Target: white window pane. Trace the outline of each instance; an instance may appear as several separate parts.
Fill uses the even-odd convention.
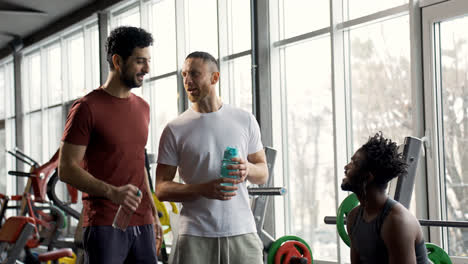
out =
[[[6,78],[5,67],[4,67],[0,65],[0,119],[4,119],[5,117],[5,103],[3,102],[6,102]],[[1,157],[0,159],[1,161]]]
[[[353,137],[354,149],[359,148],[369,137],[380,131],[386,136],[399,143],[403,143],[405,137],[411,135],[412,124],[411,113],[410,60],[409,26],[408,16],[401,17],[377,23],[350,31],[351,71],[351,84]]]
[[[218,57],[218,52],[217,9],[217,4],[216,0],[201,0],[193,1],[185,0],[186,14],[186,33],[188,34],[187,43],[187,55],[194,51],[204,51],[209,53],[216,58]]]
[[[115,27],[124,26],[129,26],[140,27],[140,18],[139,7],[136,7],[116,16],[114,22],[115,20],[114,29]]]
[[[60,146],[60,142],[62,135],[64,127],[64,118],[61,105],[47,110],[48,122],[48,145],[49,151],[47,157],[50,159]]]
[[[391,8],[399,6],[404,4],[408,4],[408,0],[387,0],[383,1],[367,0],[347,0],[349,8],[349,19],[353,19]]]
[[[87,91],[85,86],[84,59],[84,43],[83,36],[81,33],[74,36],[67,40],[68,48],[68,70],[70,93],[70,100],[75,99],[82,96],[86,94]]]
[[[230,46],[229,54],[239,53],[240,52],[251,49],[251,29],[250,0],[228,0],[228,12],[230,12],[229,21],[230,36],[229,39],[231,45]]]
[[[0,149],[5,150],[6,150],[6,137],[5,120],[0,120]],[[5,151],[0,151],[0,175],[7,175],[6,164],[6,158],[7,152]],[[6,180],[2,180],[1,182],[0,180],[0,193],[5,194],[7,190],[7,182]],[[0,89],[2,88],[0,85]]]
[[[98,26],[94,27],[93,26],[92,35],[92,44],[91,46],[92,58],[94,58],[93,69],[93,84],[91,88],[91,90],[98,88],[101,84],[101,79],[100,74],[101,76],[100,67],[100,60],[99,49],[100,51],[99,44],[99,35]]]
[[[151,103],[151,135],[152,145],[150,149],[151,152],[157,152],[159,143],[159,139],[162,131],[169,121],[175,119],[178,115],[178,98],[179,96],[177,88],[177,79],[175,75],[170,77],[162,79],[156,81],[151,83],[151,87],[152,95],[150,105]]]
[[[28,151],[25,153],[40,164],[42,164],[43,160],[43,154],[42,156],[43,151],[42,136],[42,112],[40,111],[29,114],[30,119],[29,126],[30,124],[29,131],[29,143],[30,145]]]
[[[15,114],[15,98],[14,91],[15,93],[14,86],[14,74],[13,63],[11,62],[6,65],[5,70],[5,98],[6,100],[5,105],[5,109],[6,117],[13,117]]]
[[[224,87],[223,92],[227,92],[231,93],[230,99],[229,103],[241,108],[249,112],[253,112],[252,105],[252,93],[251,64],[251,56],[244,56],[228,62],[229,76],[229,87]],[[221,97],[224,98],[223,94]]]
[[[468,157],[465,150],[468,149],[468,133],[467,129],[468,121],[468,92],[467,88],[468,80],[468,36],[466,30],[468,26],[468,16],[440,23],[441,57],[442,108],[443,120],[444,157],[445,174],[442,179],[445,183],[446,204],[443,206],[446,208],[447,220],[458,221],[468,221],[468,208],[466,205],[468,201]],[[468,240],[468,229],[448,228],[449,255],[463,256],[467,256]]]
[[[62,75],[61,54],[61,50],[60,43],[56,45],[52,46],[47,49],[47,83],[46,87],[48,88],[48,92],[47,96],[48,106],[57,104],[62,102],[63,86],[61,80],[62,80],[61,73]]]
[[[289,0],[280,0],[280,12],[284,15],[280,17],[280,21],[282,32],[280,32],[280,39],[288,38],[330,26],[330,15],[329,7],[330,5],[329,0],[297,0],[293,1]]]
[[[157,2],[152,5],[152,17],[151,30],[154,40],[151,57],[153,68],[149,71],[152,76],[156,76],[171,72],[176,71],[176,38],[175,15],[175,5],[174,0],[166,0]]]
[[[286,146],[281,155],[284,171],[289,180],[286,184],[289,198],[289,209],[286,214],[290,222],[291,233],[300,237],[309,243],[315,259],[337,261],[336,227],[322,222],[325,216],[336,214],[335,205],[334,169],[333,134],[333,124],[332,107],[330,38],[327,36],[322,38],[291,46],[284,49],[284,64],[281,68],[285,69],[285,85],[283,92],[273,96],[283,96],[283,104],[276,106],[286,113],[282,122],[282,130],[273,130],[275,134],[284,132],[281,137]]]
[[[30,57],[30,65],[29,94],[28,94],[30,101],[29,110],[35,110],[40,108],[41,106],[41,63],[40,65],[41,60],[41,56],[38,53]]]
[[[30,155],[31,151],[31,139],[30,135],[31,133],[30,120],[31,115],[29,114],[28,114],[23,117],[23,133],[24,147],[22,150],[23,152],[29,156],[32,156]],[[25,166],[24,169],[29,169],[26,164]],[[13,146],[16,147],[16,145]],[[20,169],[22,168],[17,168]]]
[[[86,77],[87,75],[86,81],[87,91],[94,90],[100,86],[100,73],[99,42],[99,36],[98,27],[99,26],[95,25],[86,30],[85,37],[86,46],[85,53],[86,58],[85,61]]]
[[[5,146],[6,150],[13,150],[16,145],[15,142],[16,139],[15,134],[15,119],[8,119],[6,122],[5,129],[6,137],[5,142]],[[15,177],[7,177],[6,180],[7,184],[6,189],[6,194],[9,195],[17,194],[16,189],[16,181]],[[6,171],[10,170],[14,170],[16,167],[15,162],[16,164],[16,159],[11,155],[7,155],[6,158]]]
[[[131,92],[138,96],[143,98],[143,88],[144,90],[143,86],[139,87],[136,87],[131,89]]]

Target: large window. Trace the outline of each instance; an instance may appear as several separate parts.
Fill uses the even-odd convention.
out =
[[[441,65],[442,81],[441,79],[442,97],[443,128],[445,163],[445,171],[443,179],[445,182],[445,213],[448,220],[468,221],[468,207],[464,205],[468,202],[468,157],[465,151],[468,147],[468,133],[467,129],[468,125],[468,81],[468,36],[465,31],[468,25],[468,13],[464,17],[441,23],[440,25],[441,57],[440,61]],[[450,229],[448,233],[449,248],[451,255],[461,255],[468,256],[468,230],[464,229]]]
[[[373,134],[380,131],[402,145],[405,137],[412,134],[410,74],[409,48],[409,28],[408,15],[391,19],[350,30],[350,70],[351,78],[350,88],[352,113],[353,141],[355,151]]]
[[[15,126],[15,106],[14,73],[14,65],[12,61],[9,61],[1,66],[0,67],[0,71],[2,71],[4,79],[3,80],[3,92],[4,97],[1,99],[5,106],[4,111],[4,115],[0,117],[0,119],[4,119],[4,134],[5,138],[0,143],[0,145],[4,143],[5,150],[12,150],[16,145],[16,139],[15,135],[16,131]],[[6,177],[5,183],[6,183],[5,189],[0,190],[2,192],[8,195],[16,193],[16,179],[13,177]],[[1,175],[8,175],[5,173],[9,170],[12,170],[16,167],[15,162],[15,158],[10,155],[7,155],[4,160],[5,160],[5,166],[1,167],[5,170]],[[5,153],[2,155],[6,155]]]
[[[97,23],[95,19],[91,18],[78,25],[59,33],[44,41],[25,49],[21,67],[23,118],[23,133],[24,153],[34,159],[40,164],[47,162],[59,148],[65,122],[64,105],[84,95],[99,85],[99,67]],[[13,92],[8,91],[10,98],[6,106],[11,117],[6,122],[6,135],[8,144],[7,148],[15,148],[15,134],[13,130],[15,123],[13,107],[10,102],[14,102]],[[58,183],[55,191],[60,199],[66,202],[69,197],[64,183]],[[71,226],[76,226],[77,220],[69,219]],[[14,188],[10,194],[17,194]],[[81,210],[81,204],[74,208]],[[10,162],[14,167],[15,160]]]
[[[285,175],[284,184],[288,189],[288,193],[285,218],[286,228],[286,233],[300,236],[308,242],[314,253],[314,258],[326,260],[336,260],[336,244],[335,227],[325,225],[322,218],[327,215],[334,215],[334,208],[335,198],[333,168],[333,152],[330,148],[333,144],[333,127],[330,52],[330,40],[328,35],[281,49],[281,59],[285,69],[282,73],[284,80],[279,90],[274,93],[273,97],[282,97],[282,103],[273,109],[281,110],[281,120],[273,120],[281,123],[280,143],[275,141],[274,145],[282,144],[283,151],[282,155],[283,171],[279,175]],[[305,67],[302,61],[312,61],[316,62]]]
[[[430,207],[430,214],[431,218],[455,221],[468,221],[468,209],[466,205],[468,198],[468,158],[466,154],[468,130],[468,106],[467,101],[468,73],[468,36],[465,29],[468,24],[468,2],[455,0],[423,9],[424,46],[425,100],[429,102],[426,106],[426,121],[428,125],[430,145],[428,156],[428,181],[430,190],[439,195],[430,195],[429,203],[439,205]],[[431,235],[438,243],[448,247],[448,251],[451,256],[461,256],[468,257],[468,230],[464,228],[431,228]]]
[[[11,150],[15,143],[14,138],[15,129],[14,124],[14,87],[13,64],[10,57],[4,61],[0,63],[0,104],[1,102],[0,111],[0,149]],[[7,175],[7,171],[14,169],[14,158],[6,153],[4,150],[0,154],[0,175]],[[14,181],[14,177],[10,177],[6,176],[3,181],[0,181],[0,193],[11,194],[16,187],[16,182]]]

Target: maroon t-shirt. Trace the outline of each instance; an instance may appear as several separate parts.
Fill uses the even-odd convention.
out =
[[[146,189],[144,178],[145,162],[144,149],[147,141],[149,121],[150,121],[149,105],[141,98],[132,93],[128,98],[119,98],[111,95],[100,88],[91,92],[74,103],[68,115],[62,140],[67,143],[87,146],[84,158],[85,168],[91,175],[98,179],[115,186],[122,186],[130,183],[142,190]],[[85,195],[83,199],[83,226],[112,225],[118,206],[104,197]],[[151,206],[152,197],[148,197],[144,191],[142,201],[132,218],[130,225],[138,225],[151,224],[153,220]]]

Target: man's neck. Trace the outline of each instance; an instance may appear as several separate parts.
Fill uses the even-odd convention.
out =
[[[361,201],[361,205],[363,206],[364,210],[364,218],[367,220],[371,220],[380,213],[386,202],[388,198],[387,193],[386,195],[385,191],[379,190],[375,188],[371,188],[369,189],[368,189],[366,194],[365,201]]]
[[[127,98],[129,97],[131,93],[131,89],[126,86],[120,79],[117,73],[111,71],[106,81],[102,86],[103,90],[107,92],[109,94],[116,97],[121,98]]]
[[[213,97],[213,99],[203,100],[199,102],[193,104],[193,110],[200,113],[209,113],[218,111],[222,106],[223,104],[220,98],[218,97]]]

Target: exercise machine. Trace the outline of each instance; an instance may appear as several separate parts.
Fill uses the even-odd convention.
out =
[[[265,146],[265,151],[269,175],[267,183],[263,186],[256,188],[248,188],[249,195],[253,196],[252,209],[258,234],[264,246],[264,251],[267,257],[264,263],[271,264],[313,264],[313,259],[312,252],[309,246],[302,238],[295,236],[284,236],[275,240],[267,231],[263,229],[264,221],[269,198],[274,195],[286,195],[287,192],[285,188],[281,187],[268,187],[272,185],[274,174],[274,167],[276,156],[276,150]]]

